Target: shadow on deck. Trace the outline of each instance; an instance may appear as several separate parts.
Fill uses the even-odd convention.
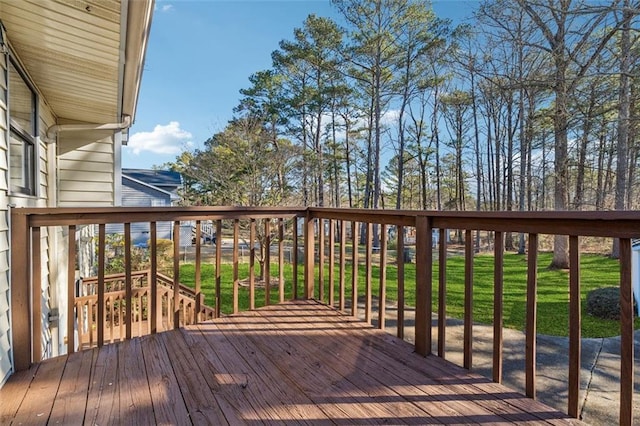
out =
[[[259,424],[276,422],[350,425],[359,424],[408,424],[529,423],[576,424],[580,423],[551,408],[434,356],[423,358],[414,353],[412,345],[316,302],[296,301],[226,317],[217,320],[127,341],[48,360],[14,375],[0,391],[0,424],[103,424],[125,420],[133,424]]]

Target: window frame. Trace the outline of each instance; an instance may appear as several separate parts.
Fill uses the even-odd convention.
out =
[[[38,147],[39,115],[38,104],[39,100],[37,91],[13,53],[9,52],[7,63],[7,112],[9,125],[8,134],[9,138],[8,142],[9,156],[9,191],[11,195],[20,195],[32,197],[37,197],[37,191]],[[12,91],[9,74],[14,71],[20,77],[24,84],[31,93],[31,101],[32,103],[31,114],[32,129],[26,129],[15,120],[13,118],[11,113],[12,97]],[[11,150],[16,148],[11,146],[11,139],[14,138],[21,142],[22,153],[20,153],[23,162],[21,166],[22,175],[21,180],[25,185],[19,186],[14,184],[11,174]]]

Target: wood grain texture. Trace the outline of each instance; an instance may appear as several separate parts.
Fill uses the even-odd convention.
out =
[[[464,368],[471,370],[473,363],[473,281],[474,259],[474,250],[471,230],[465,230],[465,259],[464,308],[463,363]]]
[[[445,356],[446,332],[446,297],[447,257],[447,246],[446,229],[439,229],[439,249],[438,262],[439,266],[438,271],[438,333],[437,350],[438,356],[444,358]]]
[[[339,424],[580,424],[559,412],[434,356],[421,357],[416,354],[412,345],[352,317],[311,299],[273,305],[181,328],[105,346],[46,361],[23,373],[16,374],[0,391],[2,422],[37,424],[61,422],[67,424]]]
[[[503,270],[504,248],[504,236],[502,232],[495,232],[494,241],[495,239],[494,252],[494,301],[493,305],[494,309],[493,330],[493,369],[492,373],[494,382],[501,383],[502,379],[503,355],[503,337],[502,333],[503,327],[503,289],[504,285],[503,278],[504,274]]]
[[[525,381],[526,395],[531,398],[535,399],[536,395],[536,346],[537,324],[537,276],[538,244],[538,234],[528,234],[529,246],[527,256],[527,299],[526,322],[525,373]]]
[[[631,242],[629,238],[620,239],[620,296],[621,318],[621,346],[620,391],[620,425],[631,425],[633,421],[634,363],[634,319],[632,281],[631,252]]]
[[[41,259],[42,255],[41,250],[41,229],[35,226],[32,230],[32,274],[31,272],[33,293],[32,300],[32,331],[33,335],[32,348],[32,358],[33,362],[38,362],[42,360],[42,268]]]
[[[569,366],[568,389],[568,414],[573,417],[577,418],[579,414],[580,375],[581,345],[581,304],[580,281],[580,260],[579,241],[577,236],[570,236],[569,239],[569,344]]]
[[[404,335],[405,302],[405,280],[404,265],[405,261],[404,256],[404,226],[397,226],[397,248],[396,255],[397,277],[397,295],[398,299],[397,304],[397,332],[396,334],[398,338],[403,339]]]

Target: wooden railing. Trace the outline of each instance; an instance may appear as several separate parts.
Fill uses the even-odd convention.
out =
[[[240,241],[246,247],[250,264],[248,281],[249,307],[256,307],[256,246],[261,233],[264,243],[271,247],[272,234],[278,236],[278,300],[283,301],[285,297],[283,272],[284,260],[284,238],[290,239],[292,246],[293,275],[289,284],[293,297],[298,297],[297,264],[298,243],[297,234],[297,217],[305,215],[305,209],[247,208],[100,208],[16,209],[12,211],[11,291],[14,368],[19,371],[28,368],[31,363],[41,359],[42,314],[41,297],[31,294],[32,283],[42,283],[44,266],[49,263],[42,253],[60,251],[61,247],[54,247],[50,237],[57,233],[65,243],[61,251],[66,253],[66,278],[64,283],[50,281],[48,285],[64,285],[67,290],[67,301],[74,301],[76,297],[76,265],[80,227],[88,226],[96,230],[97,268],[96,295],[86,300],[79,298],[77,303],[66,303],[66,334],[67,352],[71,353],[80,346],[75,337],[76,324],[95,324],[95,336],[93,329],[85,338],[99,347],[112,339],[130,339],[134,334],[134,325],[142,329],[144,322],[148,322],[148,332],[155,333],[159,330],[201,320],[195,313],[202,312],[202,245],[199,237],[201,221],[215,221],[218,240],[214,256],[215,275],[213,317],[221,315],[221,270],[224,232],[232,243],[232,312],[239,312],[240,277],[239,273]],[[106,286],[110,278],[105,274],[106,252],[106,224],[123,224],[124,236],[124,284],[113,291]],[[193,221],[196,225],[194,297],[185,297],[186,287],[166,284],[180,281],[180,223]],[[133,248],[131,223],[148,223],[150,273],[144,279],[149,285],[136,286],[135,282],[143,279],[134,272],[132,256]],[[173,280],[166,281],[158,271],[158,222],[173,222],[172,235]],[[265,275],[270,276],[271,250],[264,254]],[[265,303],[271,303],[271,280],[265,280]],[[246,226],[248,235],[241,235],[241,225]],[[256,231],[259,222],[261,232]]]
[[[104,298],[105,302],[104,311],[106,315],[104,323],[104,337],[106,342],[111,343],[125,339],[126,297],[126,273],[108,275],[104,277],[105,289]],[[82,291],[75,298],[75,307],[79,346],[85,348],[97,346],[98,306],[98,277],[83,278],[80,284]],[[142,270],[131,273],[132,290],[131,309],[132,334],[137,337],[151,333],[150,311],[151,277],[151,270]],[[195,289],[179,283],[179,299],[180,325],[187,325],[212,319],[216,316],[216,309],[204,304],[204,293],[196,294]],[[157,272],[157,298],[156,305],[157,331],[165,331],[174,327],[173,317],[170,313],[174,311],[173,302],[173,294],[174,280]]]
[[[464,237],[464,316],[463,367],[471,369],[473,364],[473,271],[475,250],[474,239],[478,232],[491,236],[494,261],[493,380],[502,382],[503,352],[503,262],[505,233],[524,233],[527,241],[527,294],[526,299],[525,394],[532,398],[536,396],[536,333],[538,240],[543,233],[568,238],[569,266],[569,358],[568,413],[577,418],[579,405],[581,340],[580,257],[579,241],[583,237],[618,237],[620,244],[621,342],[620,391],[620,424],[632,424],[633,368],[633,300],[631,284],[631,239],[640,237],[640,212],[444,212],[310,208],[159,208],[147,209],[116,208],[108,209],[13,209],[12,214],[12,317],[15,369],[24,369],[40,358],[40,297],[31,297],[30,288],[42,280],[42,227],[62,226],[67,236],[68,270],[74,271],[76,247],[75,233],[78,225],[98,225],[97,332],[95,338],[97,346],[105,344],[106,300],[104,266],[105,224],[124,222],[125,244],[124,335],[131,339],[135,298],[149,301],[150,333],[158,332],[158,293],[164,291],[157,271],[156,222],[173,220],[174,280],[180,281],[179,221],[196,221],[196,234],[200,234],[200,220],[214,220],[216,225],[214,316],[221,315],[220,306],[222,277],[220,271],[225,232],[233,239],[232,312],[238,312],[240,220],[248,220],[249,280],[249,309],[256,307],[255,274],[257,223],[263,220],[263,237],[269,247],[274,227],[278,236],[278,300],[284,301],[283,257],[284,223],[288,222],[288,237],[292,242],[292,282],[288,283],[291,297],[315,298],[371,322],[377,317],[377,327],[385,327],[387,300],[387,268],[390,261],[397,264],[397,335],[403,338],[405,331],[405,296],[415,290],[415,350],[423,356],[431,355],[434,346],[437,356],[444,357],[446,352],[447,241],[444,230],[460,230]],[[132,285],[130,225],[134,222],[149,222],[151,262],[149,288],[137,294]],[[180,325],[180,288],[175,285],[166,299],[174,301],[167,312],[173,327]],[[405,285],[405,250],[410,241],[415,264],[415,287]],[[195,295],[201,294],[201,239],[196,237],[195,258]],[[298,250],[303,253],[304,275],[302,293],[297,286]],[[303,218],[304,246],[298,247],[298,218]],[[270,277],[271,251],[264,254],[265,275]],[[74,351],[73,324],[70,320],[68,351]],[[70,300],[74,295],[74,273],[67,278]],[[271,280],[265,280],[265,304],[270,302]],[[364,288],[359,288],[359,265],[364,266]],[[70,303],[68,318],[75,318],[80,309]],[[432,337],[432,315],[437,318],[437,330]],[[389,253],[391,238],[395,244],[395,260]],[[437,300],[433,300],[433,281],[438,282]],[[373,279],[378,280],[379,294],[373,295]],[[379,269],[379,277],[373,277],[374,263]],[[438,268],[438,276],[434,278],[434,260]],[[377,313],[373,301],[374,296],[378,298]],[[347,272],[352,275],[347,283]]]
[[[631,239],[640,236],[640,212],[441,212],[385,211],[309,208],[307,213],[305,250],[307,294],[343,309],[348,307],[353,315],[359,315],[371,323],[374,318],[372,284],[374,279],[379,280],[377,324],[381,329],[385,327],[387,249],[390,229],[394,230],[397,272],[397,335],[403,338],[405,329],[405,294],[404,253],[407,232],[415,237],[415,350],[425,356],[432,353],[432,345],[437,348],[436,356],[445,357],[446,348],[447,242],[444,230],[459,230],[463,233],[465,266],[464,287],[463,366],[471,370],[473,362],[473,273],[476,233],[493,234],[494,276],[492,376],[495,382],[502,382],[503,358],[503,271],[504,241],[506,233],[524,233],[527,240],[527,288],[526,297],[525,394],[532,398],[536,398],[536,332],[538,240],[543,233],[568,239],[569,269],[569,349],[568,414],[577,418],[579,414],[581,341],[580,237],[610,237],[619,239],[620,255],[621,350],[620,381],[620,424],[632,425],[634,323],[633,300],[631,281]],[[364,263],[364,289],[358,289],[358,265]],[[438,319],[435,340],[432,334],[432,314]],[[372,277],[372,266],[376,262],[380,276]],[[435,280],[438,287],[438,300],[432,300]],[[345,282],[345,271],[351,271],[351,282]],[[364,254],[356,249],[364,241]],[[434,262],[438,267],[438,276],[434,278]],[[351,257],[346,257],[349,245],[352,249]],[[363,306],[364,312],[358,313],[359,306]],[[434,234],[439,243],[434,245]]]

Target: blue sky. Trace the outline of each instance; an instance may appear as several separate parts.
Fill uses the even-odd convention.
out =
[[[240,97],[239,90],[249,86],[248,78],[251,74],[271,67],[271,52],[277,49],[279,40],[292,38],[294,28],[301,27],[304,20],[310,13],[339,19],[328,0],[169,0],[156,2],[135,123],[131,128],[128,146],[123,148],[122,166],[126,168],[148,168],[174,160],[182,150],[197,148],[213,134],[223,129]],[[433,2],[435,12],[440,17],[453,19],[457,22],[470,15],[475,2],[462,0],[441,0]]]

